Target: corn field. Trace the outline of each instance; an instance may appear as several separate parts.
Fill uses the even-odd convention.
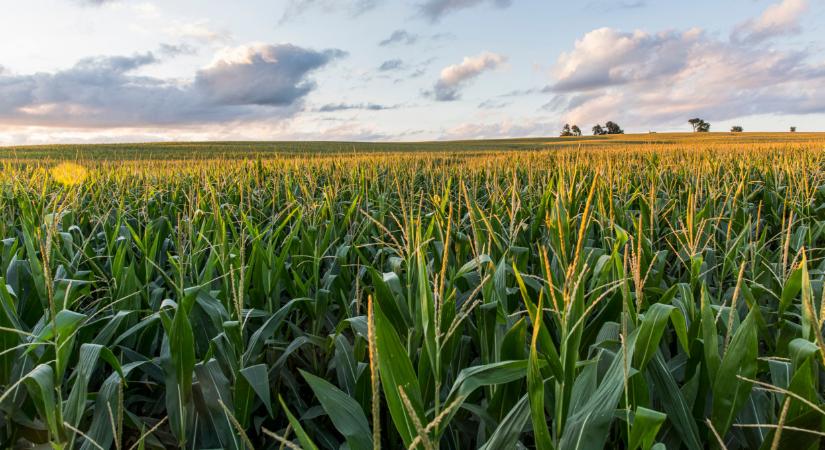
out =
[[[257,157],[108,160],[62,150],[37,159],[5,151],[0,178],[0,442],[1,448],[106,449],[523,449],[818,449],[825,445],[825,290],[825,138],[741,143],[723,140],[613,143],[605,141],[540,149],[407,151],[273,152]]]

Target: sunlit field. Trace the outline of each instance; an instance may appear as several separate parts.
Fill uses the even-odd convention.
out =
[[[0,448],[123,449],[195,448],[200,449],[595,449],[819,449],[825,442],[825,290],[825,134],[698,133],[427,143],[185,143],[0,147]]]

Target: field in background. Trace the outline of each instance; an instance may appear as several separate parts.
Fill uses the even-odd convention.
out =
[[[281,155],[315,155],[377,153],[466,152],[537,151],[541,150],[589,147],[691,146],[737,146],[757,144],[801,144],[812,145],[825,143],[825,133],[653,133],[624,135],[484,140],[393,143],[339,142],[205,142],[67,145],[55,145],[0,147],[0,159],[86,159],[90,160],[203,159],[225,158],[230,159],[248,159],[273,157]]]
[[[825,427],[825,300],[825,134],[745,134],[710,133],[397,144],[311,143],[202,143],[0,148],[0,448],[50,443],[57,448],[341,448],[528,448],[585,449],[820,448]]]

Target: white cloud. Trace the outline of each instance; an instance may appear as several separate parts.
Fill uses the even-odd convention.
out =
[[[800,51],[767,49],[762,47],[718,40],[697,29],[680,32],[671,31],[651,34],[643,31],[623,32],[608,28],[601,28],[588,33],[576,42],[573,49],[559,57],[553,71],[556,79],[548,90],[557,94],[547,107],[561,112],[564,120],[582,125],[610,120],[630,123],[639,128],[678,123],[696,115],[711,120],[722,120],[763,113],[798,114],[825,112],[825,92],[820,88],[825,80],[825,66],[808,63],[808,53]]]
[[[695,29],[683,33],[667,32],[652,34],[638,30],[630,34],[609,28],[600,28],[590,32],[575,42],[573,50],[561,54],[554,68],[557,81],[553,88],[558,91],[575,91],[602,87],[606,85],[619,85],[641,80],[677,73],[688,64],[692,46],[704,38],[702,32]]]
[[[232,35],[228,30],[214,28],[210,22],[206,20],[201,21],[182,23],[177,23],[166,28],[166,33],[174,37],[182,39],[187,39],[208,44],[226,44],[232,41]]]
[[[798,33],[800,29],[799,21],[808,9],[808,0],[784,0],[779,3],[771,5],[757,18],[749,20],[737,26],[732,34],[732,40],[749,43],[760,42],[776,36]]]
[[[76,0],[77,2],[81,4],[95,6],[99,6],[116,2],[118,0]]]
[[[452,127],[443,132],[439,139],[455,140],[453,139],[485,139],[555,135],[558,131],[555,122],[543,119],[529,118],[524,118],[514,119],[510,118],[498,121],[482,123],[469,122]]]
[[[99,129],[64,127],[59,128],[36,126],[21,126],[5,127],[0,123],[0,145],[30,145],[59,143],[76,143],[81,144],[96,143],[218,141],[247,140],[297,140],[368,141],[387,140],[393,137],[383,132],[373,124],[351,121],[347,121],[330,126],[317,121],[307,122],[294,117],[224,122],[203,124],[184,124],[160,128],[132,127],[105,128]]]
[[[474,57],[465,57],[461,63],[448,66],[441,71],[440,76],[433,89],[433,93],[437,101],[450,101],[457,100],[460,96],[460,91],[463,86],[486,71],[495,69],[501,66],[506,60],[505,56],[490,52],[486,52]]]

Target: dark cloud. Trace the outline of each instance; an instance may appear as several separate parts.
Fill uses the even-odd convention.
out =
[[[489,4],[499,8],[505,8],[513,5],[513,0],[428,0],[418,5],[419,13],[434,23],[439,20],[444,16],[459,10],[468,8],[483,4]]]
[[[399,70],[405,67],[404,62],[400,59],[392,59],[383,62],[379,67],[378,70],[383,72]]]
[[[352,17],[356,17],[377,7],[383,0],[288,0],[282,16],[279,23],[287,22],[312,10],[320,10],[326,12],[336,12],[343,11]]]
[[[239,47],[217,59],[216,63],[197,72],[192,83],[181,84],[173,81],[136,74],[137,69],[159,62],[153,53],[122,56],[86,58],[67,69],[52,73],[40,73],[25,75],[0,75],[0,123],[51,126],[97,127],[131,127],[145,125],[168,125],[224,121],[245,118],[287,117],[299,109],[301,101],[316,86],[308,75],[344,54],[341,50],[316,51],[286,44]]]
[[[410,45],[414,44],[419,40],[419,35],[409,32],[405,30],[400,29],[394,31],[390,36],[383,40],[379,42],[379,46],[387,46],[395,44],[399,44]]]
[[[318,112],[335,112],[349,110],[358,110],[379,111],[383,110],[396,109],[398,105],[391,105],[391,106],[372,103],[333,103],[329,104],[326,104],[317,109]]]
[[[304,96],[315,87],[315,83],[304,78],[308,73],[345,54],[339,50],[330,50],[319,52],[309,50],[289,44],[273,46],[273,45],[244,49],[241,63],[234,61],[221,61],[211,67],[198,72],[195,81],[195,87],[203,92],[216,103],[226,105],[254,105],[285,106]]]

